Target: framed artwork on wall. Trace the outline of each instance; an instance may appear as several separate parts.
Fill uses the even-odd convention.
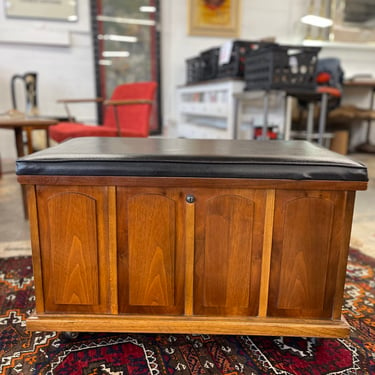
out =
[[[189,35],[204,36],[227,37],[235,37],[239,36],[240,23],[239,25],[240,4],[241,0],[188,0],[188,17]]]

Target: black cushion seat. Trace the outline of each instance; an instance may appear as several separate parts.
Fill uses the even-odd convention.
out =
[[[155,177],[191,177],[224,178],[270,179],[319,180],[368,181],[367,169],[363,164],[306,141],[260,141],[238,140],[204,140],[153,138],[124,138],[87,137],[73,139],[55,146],[32,154],[17,160],[16,174],[21,175],[91,176],[132,176]]]

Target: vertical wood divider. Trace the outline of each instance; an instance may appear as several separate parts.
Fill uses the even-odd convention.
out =
[[[267,190],[265,214],[264,231],[263,243],[262,262],[261,274],[259,307],[258,316],[263,317],[267,315],[268,298],[269,288],[270,269],[271,257],[272,246],[273,224],[274,219],[275,199],[275,189],[271,189]]]
[[[108,240],[109,246],[109,267],[110,289],[110,312],[113,314],[118,314],[118,285],[117,262],[117,220],[116,197],[116,187],[110,186],[108,189],[108,200],[109,220],[108,224],[109,230],[109,236]]]
[[[32,251],[33,271],[35,283],[36,311],[38,313],[43,313],[45,309],[44,306],[43,278],[42,265],[40,242],[39,234],[37,205],[36,190],[35,185],[25,185],[26,190],[28,206],[30,229]]]
[[[333,304],[332,318],[339,321],[342,317],[343,295],[342,291],[344,290],[348,257],[353,215],[355,199],[355,191],[351,191],[349,192],[345,192],[345,208],[343,214],[342,222],[346,224],[342,227],[346,229],[341,237],[341,246],[340,253],[338,256],[338,269],[336,283],[335,294]]]
[[[194,203],[186,203],[185,208],[185,273],[185,315],[193,315],[193,291],[194,269],[194,248],[195,226],[195,207]]]

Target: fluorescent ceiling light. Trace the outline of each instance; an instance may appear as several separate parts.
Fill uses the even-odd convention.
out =
[[[331,19],[319,16],[309,14],[301,18],[301,22],[310,25],[323,28],[329,27],[333,25],[333,21]]]
[[[103,51],[102,56],[105,57],[127,57],[131,54],[127,51]]]
[[[153,26],[155,25],[155,21],[151,20],[133,19],[129,18],[115,17],[106,16],[102,15],[98,15],[97,18],[98,21],[108,22],[121,23],[130,24],[134,24],[146,26]]]
[[[156,12],[156,7],[152,6],[142,6],[138,9],[142,12],[152,13]]]
[[[103,59],[99,60],[99,65],[109,66],[112,65],[112,61],[110,60],[106,60]]]
[[[126,36],[111,34],[99,34],[98,37],[98,39],[103,40],[107,40],[123,42],[135,43],[138,41],[137,37],[131,36]]]

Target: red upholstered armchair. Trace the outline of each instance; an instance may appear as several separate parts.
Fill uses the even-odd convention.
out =
[[[137,83],[123,84],[116,87],[110,100],[104,100],[100,98],[94,99],[70,99],[60,100],[59,102],[64,103],[70,119],[71,117],[68,104],[88,102],[103,102],[104,106],[104,122],[102,126],[90,125],[74,122],[63,122],[49,128],[49,136],[58,143],[70,138],[92,136],[115,137],[147,137],[149,134],[149,123],[152,106],[157,85],[155,82],[139,82]]]

